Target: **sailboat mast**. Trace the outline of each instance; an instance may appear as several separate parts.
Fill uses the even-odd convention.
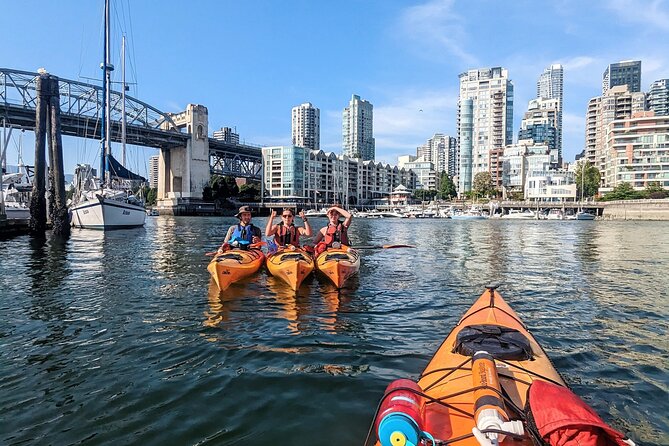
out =
[[[122,128],[121,136],[122,142],[122,166],[126,167],[126,103],[126,93],[125,62],[125,52],[126,44],[125,35],[123,35],[122,42],[122,122],[121,120]]]
[[[104,126],[103,148],[105,156],[105,162],[103,170],[104,174],[105,182],[109,183],[109,160],[108,158],[111,154],[111,147],[110,143],[111,135],[111,109],[110,111],[111,95],[110,89],[111,81],[111,72],[113,69],[111,62],[110,39],[110,9],[109,0],[105,0],[105,25],[104,70],[105,74],[104,79],[104,115],[105,119]]]

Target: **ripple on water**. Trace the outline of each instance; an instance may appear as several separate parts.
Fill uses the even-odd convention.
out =
[[[220,294],[209,280],[204,253],[218,245],[232,219],[163,217],[148,219],[145,229],[104,233],[77,229],[66,244],[20,237],[0,243],[0,411],[12,424],[0,433],[0,444],[80,443],[109,444],[361,444],[384,388],[392,379],[418,376],[449,331],[487,283],[502,282],[502,293],[544,347],[568,383],[609,422],[647,444],[669,444],[668,370],[669,280],[663,270],[669,259],[669,225],[662,223],[561,222],[356,220],[350,231],[356,244],[414,244],[416,249],[364,250],[360,275],[339,293],[320,276],[309,278],[297,293],[263,272]]]

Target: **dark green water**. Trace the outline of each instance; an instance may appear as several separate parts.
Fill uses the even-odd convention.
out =
[[[416,250],[365,251],[359,278],[339,293],[318,277],[309,279],[296,295],[264,272],[220,295],[211,287],[203,253],[218,246],[231,219],[158,217],[149,219],[144,229],[109,232],[74,230],[71,240],[64,244],[22,237],[0,242],[0,444],[308,445],[362,444],[377,403],[387,383],[398,377],[416,377],[457,320],[489,282],[502,281],[501,293],[535,334],[571,387],[613,425],[642,444],[669,445],[669,222],[355,220],[350,232],[354,242],[361,244],[414,243]],[[264,218],[255,223],[264,228]]]

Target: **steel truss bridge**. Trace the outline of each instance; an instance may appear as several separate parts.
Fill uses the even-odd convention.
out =
[[[59,78],[61,130],[63,135],[101,140],[102,87],[77,81]],[[126,119],[126,143],[141,146],[167,150],[186,146],[192,135],[179,130],[168,113],[163,112],[141,101],[126,95],[125,99]],[[39,73],[0,68],[0,120],[5,119],[5,124],[21,130],[35,131],[37,94],[36,84]],[[262,170],[262,155],[259,147],[228,143],[213,139],[209,139],[211,173],[249,178],[260,179]],[[120,91],[110,91],[111,122],[110,137],[113,142],[121,142],[122,103],[124,99]]]

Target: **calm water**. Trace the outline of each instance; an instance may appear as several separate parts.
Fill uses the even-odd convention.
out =
[[[572,388],[599,411],[606,420],[644,444],[669,444],[669,222],[562,222],[544,221],[356,220],[350,230],[353,241],[361,244],[414,243],[418,248],[364,252],[360,277],[339,293],[319,278],[308,279],[297,294],[263,272],[220,295],[210,283],[204,253],[219,245],[230,219],[157,217],[149,219],[145,228],[105,233],[77,229],[65,245],[23,237],[0,242],[0,444],[134,444],[215,445],[362,444],[377,403],[389,381],[401,377],[416,377],[457,320],[490,281],[503,281],[501,292],[532,330]],[[257,218],[255,223],[264,228],[265,219]]]

